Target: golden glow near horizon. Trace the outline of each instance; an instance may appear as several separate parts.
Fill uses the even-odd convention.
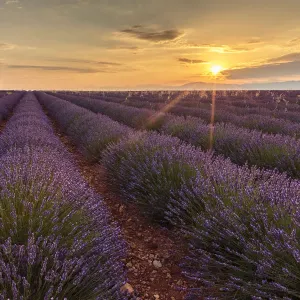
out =
[[[140,90],[149,89],[210,89],[211,83],[235,85],[250,84],[257,89],[268,88],[271,82],[287,82],[282,87],[289,86],[288,82],[295,82],[294,87],[298,87],[300,79],[300,30],[299,19],[300,1],[292,0],[283,1],[253,0],[250,5],[245,5],[243,1],[205,0],[126,1],[118,0],[105,1],[89,0],[22,0],[10,1],[0,0],[0,89],[73,89],[77,90],[126,89]],[[272,10],[264,9],[272,5]]]
[[[219,65],[213,65],[210,70],[211,70],[212,74],[215,76],[217,76],[223,69],[223,67]]]

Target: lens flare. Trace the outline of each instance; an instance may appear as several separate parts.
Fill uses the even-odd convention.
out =
[[[156,121],[166,113],[173,107],[177,104],[189,94],[189,91],[182,91],[176,98],[172,100],[167,104],[160,110],[149,118],[145,123],[145,128],[147,128],[147,126],[154,124]]]
[[[220,73],[223,69],[220,65],[213,65],[211,68],[211,70],[212,74],[216,76],[216,75]]]

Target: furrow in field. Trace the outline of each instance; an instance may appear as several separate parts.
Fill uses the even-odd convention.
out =
[[[97,192],[102,195],[105,203],[111,212],[114,219],[120,226],[122,235],[128,246],[128,253],[125,262],[127,270],[128,280],[126,287],[128,291],[133,290],[133,294],[143,300],[150,300],[155,299],[154,296],[158,295],[160,300],[179,299],[184,299],[186,294],[186,289],[193,286],[184,276],[181,272],[179,264],[187,252],[187,243],[183,238],[179,238],[177,232],[165,229],[150,222],[142,215],[140,209],[134,204],[120,199],[117,194],[112,192],[110,186],[106,173],[105,168],[98,163],[89,162],[78,150],[72,139],[62,132],[58,123],[53,120],[53,125],[55,129],[56,133],[69,151],[73,154],[77,165],[80,170],[82,175],[92,188]]]

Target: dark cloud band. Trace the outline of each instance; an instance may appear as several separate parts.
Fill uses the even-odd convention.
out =
[[[155,31],[148,29],[144,28],[140,25],[136,25],[130,28],[121,30],[120,32],[128,34],[138,39],[150,41],[154,42],[158,42],[171,41],[176,39],[182,35],[183,33],[176,29],[167,30],[159,31]]]
[[[100,70],[89,68],[78,68],[59,66],[50,66],[32,65],[7,65],[8,68],[13,69],[31,69],[47,71],[65,71],[79,73],[93,73],[108,72],[104,70]]]
[[[206,61],[197,59],[180,58],[179,58],[178,57],[178,61],[182,63],[189,64],[198,64],[207,63]]]
[[[223,72],[224,75],[229,79],[247,79],[264,78],[280,76],[285,76],[300,75],[300,61],[295,61],[291,62],[281,63],[266,64],[258,66],[244,68],[238,69],[234,69]]]

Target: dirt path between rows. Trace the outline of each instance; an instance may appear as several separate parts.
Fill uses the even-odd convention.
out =
[[[12,116],[13,115],[13,111],[9,113],[5,118],[6,119],[3,119],[0,123],[0,134],[1,134],[6,126],[6,124]],[[14,107],[15,110],[15,108],[18,104]]]
[[[125,262],[128,275],[128,283],[125,288],[129,291],[134,291],[133,295],[138,300],[156,299],[163,300],[180,300],[185,298],[186,292],[185,288],[192,285],[182,274],[179,265],[187,251],[186,247],[187,243],[182,239],[173,231],[151,224],[143,217],[138,209],[134,204],[123,201],[109,190],[109,186],[106,181],[105,170],[101,165],[89,163],[77,149],[69,137],[65,136],[54,121],[50,117],[57,135],[61,138],[61,140],[72,154],[82,174],[92,188],[102,195],[107,206],[110,210],[113,218],[120,226],[123,237],[128,245],[128,255]]]

